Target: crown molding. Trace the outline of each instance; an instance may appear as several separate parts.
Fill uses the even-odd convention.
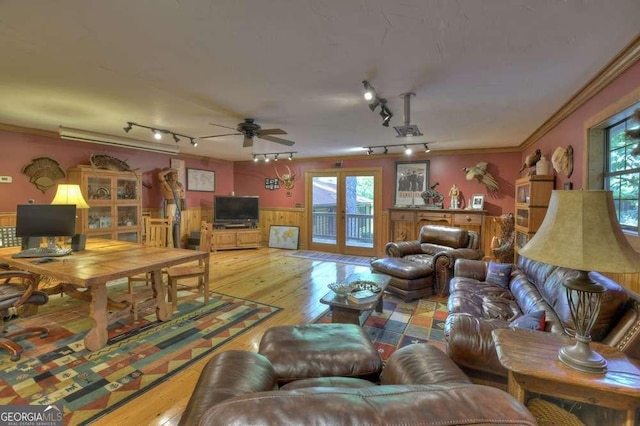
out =
[[[521,150],[524,150],[536,142],[558,124],[613,81],[632,65],[640,59],[640,36],[638,36],[609,62],[599,73],[584,86],[545,122],[528,137],[520,146]]]

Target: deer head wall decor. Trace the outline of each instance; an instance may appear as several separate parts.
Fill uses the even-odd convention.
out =
[[[278,178],[282,183],[285,188],[285,189],[289,190],[293,189],[295,181],[295,175],[288,166],[285,166],[289,172],[281,175],[278,172],[277,167],[275,167],[275,172]]]

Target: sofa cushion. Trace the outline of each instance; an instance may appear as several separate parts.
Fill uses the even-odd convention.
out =
[[[274,367],[279,385],[290,381],[316,377],[342,376],[364,378],[377,377],[382,369],[382,361],[378,352],[364,329],[354,324],[331,323],[325,324],[289,325],[273,327],[266,331],[260,341],[258,352],[266,357]]]
[[[482,297],[483,317],[489,319],[501,319],[506,321],[510,321],[517,317],[521,314],[520,310],[514,300],[502,297],[488,296]]]
[[[524,315],[517,318],[510,322],[509,327],[512,328],[519,328],[542,331],[545,327],[545,311],[541,310]]]
[[[466,383],[452,383],[445,385],[392,385],[363,388],[310,388],[288,391],[261,392],[236,397],[211,407],[203,416],[199,424],[208,425],[242,426],[251,425],[304,425],[308,424],[325,425],[357,425],[361,424],[382,425],[417,425],[426,426],[512,424],[533,426],[537,424],[530,412],[513,397],[498,388]]]
[[[508,287],[510,281],[510,277],[512,269],[512,264],[506,264],[498,263],[490,261],[488,265],[487,272],[486,281],[490,283],[498,285],[504,288]]]
[[[367,380],[350,377],[319,377],[313,378],[292,381],[280,387],[280,390],[283,391],[315,387],[349,388],[359,388],[375,386],[373,382]]]

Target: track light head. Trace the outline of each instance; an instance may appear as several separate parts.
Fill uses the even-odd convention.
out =
[[[365,90],[363,94],[365,100],[370,101],[376,98],[377,96],[375,92],[375,90],[366,80],[362,82]]]
[[[382,105],[381,108],[380,114],[383,119],[382,124],[385,127],[389,127],[389,123],[391,118],[393,115],[386,105],[386,101],[382,98],[380,101]]]
[[[254,154],[253,156],[253,160],[254,162],[258,162],[259,160],[257,156],[257,155]]]
[[[162,134],[158,131],[154,129],[151,130],[153,135],[154,139],[158,140],[162,139]]]
[[[430,148],[429,148],[428,144],[425,143],[424,145],[425,151],[425,153],[429,153],[430,152]]]
[[[405,149],[405,154],[407,155],[411,155],[413,151],[412,150],[411,148],[405,145],[404,147]]]
[[[274,161],[278,161],[279,159],[279,154],[277,153],[275,154],[274,155]]]
[[[373,150],[370,146],[367,150],[367,155],[371,155],[373,152]]]
[[[175,143],[179,143],[179,139],[177,135],[176,134],[172,134],[173,138],[175,142]]]
[[[377,108],[380,103],[380,100],[376,97],[369,103],[369,107],[372,112]]]
[[[132,130],[133,127],[133,123],[131,122],[127,122],[127,126],[126,126],[122,129],[127,133],[131,130]]]
[[[384,146],[384,154],[388,154],[388,147],[386,146]]]
[[[191,145],[195,147],[199,146],[198,145],[198,142],[193,138],[190,138]]]
[[[264,162],[266,163],[270,161],[266,154],[264,156]]]
[[[293,153],[290,153],[289,157],[288,158],[289,161],[292,161],[293,159]]]

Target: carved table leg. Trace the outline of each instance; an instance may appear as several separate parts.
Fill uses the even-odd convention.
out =
[[[152,280],[153,296],[156,302],[156,316],[159,321],[166,321],[171,318],[171,313],[169,310],[165,301],[165,287],[162,278],[162,270],[156,270],[152,272]]]
[[[87,349],[91,351],[95,351],[105,346],[108,338],[107,329],[107,292],[106,283],[98,285],[91,286],[90,317],[94,323],[93,327],[86,336],[84,342]]]

